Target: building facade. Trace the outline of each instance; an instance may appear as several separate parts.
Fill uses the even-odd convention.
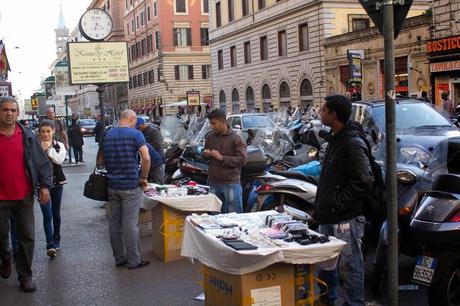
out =
[[[429,59],[431,78],[432,97],[438,106],[441,104],[441,96],[442,92],[450,92],[449,98],[458,106],[460,103],[460,2],[455,0],[444,0],[446,1],[435,0],[432,4],[433,24],[431,28],[432,39],[426,42],[426,47]]]
[[[358,1],[343,0],[339,1],[287,0],[211,0],[210,34],[213,84],[213,106],[233,112],[259,110],[267,110],[272,104],[276,107],[320,105],[328,91],[326,79],[326,69],[324,40],[328,37],[371,27],[372,23]],[[409,16],[422,14],[427,9],[427,1],[417,1],[412,7]]]
[[[384,41],[376,27],[329,37],[325,39],[325,58],[326,84],[327,94],[344,94],[356,99],[371,100],[384,99]],[[405,96],[420,97],[422,91],[429,92],[430,73],[426,50],[426,43],[430,38],[431,17],[425,14],[407,18],[401,31],[395,42],[395,93]],[[350,53],[359,54],[358,60],[352,60]]]
[[[125,37],[128,42],[130,70],[129,97],[129,107],[137,112],[154,117],[163,115],[168,104],[186,100],[188,91],[198,91],[202,102],[209,102],[211,97],[210,50],[208,41],[209,13],[208,0],[173,0],[169,1],[153,0],[124,0],[125,11],[123,20]]]

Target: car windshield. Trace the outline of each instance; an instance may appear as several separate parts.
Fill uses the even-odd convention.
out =
[[[85,126],[90,125],[94,125],[97,123],[92,119],[81,119],[79,123],[81,123],[79,124]]]
[[[246,129],[258,127],[268,127],[272,128],[274,125],[272,121],[267,117],[262,115],[253,115],[251,116],[244,116],[242,117],[243,123],[243,128]]]
[[[398,103],[396,106],[396,128],[398,131],[408,129],[415,129],[447,127],[451,127],[452,126],[447,119],[430,106],[424,103]],[[378,106],[372,107],[378,125],[383,131],[385,128],[385,108],[382,104]]]

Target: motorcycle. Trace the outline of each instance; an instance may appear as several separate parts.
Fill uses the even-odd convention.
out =
[[[423,250],[417,258],[413,276],[413,281],[427,287],[427,294],[429,305],[460,305],[460,174],[444,174],[437,177],[433,184],[432,190],[425,193],[410,225],[414,233],[423,246]]]

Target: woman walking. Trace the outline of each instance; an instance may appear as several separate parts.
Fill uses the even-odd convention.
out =
[[[78,118],[72,118],[72,123],[70,129],[70,144],[73,150],[75,159],[75,163],[78,164],[78,162],[83,162],[83,158],[82,154],[83,152],[82,147],[84,143],[83,136],[80,124],[78,124],[77,119]]]
[[[66,178],[63,172],[61,165],[65,159],[66,155],[66,151],[63,143],[55,140],[53,140],[54,131],[54,123],[50,120],[44,120],[40,123],[39,130],[39,137],[42,148],[47,154],[50,162],[53,168],[53,186],[50,190],[50,201],[40,205],[43,216],[43,222],[46,238],[47,255],[51,258],[56,258],[56,251],[60,246],[60,230],[61,220],[60,211],[63,188],[63,186],[66,182]]]

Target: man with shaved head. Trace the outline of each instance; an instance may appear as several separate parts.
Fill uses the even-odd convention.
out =
[[[138,227],[138,218],[141,205],[143,189],[149,184],[147,180],[150,167],[150,158],[145,139],[141,131],[134,129],[138,118],[132,110],[126,110],[121,113],[118,126],[108,130],[99,143],[101,152],[98,156],[97,165],[105,165],[107,172],[108,195],[111,208],[111,213],[109,225],[110,239],[116,266],[120,267],[126,265],[131,269],[146,267],[150,263],[141,259],[140,248],[140,241]],[[141,156],[141,174],[139,178],[138,163],[138,152]]]

